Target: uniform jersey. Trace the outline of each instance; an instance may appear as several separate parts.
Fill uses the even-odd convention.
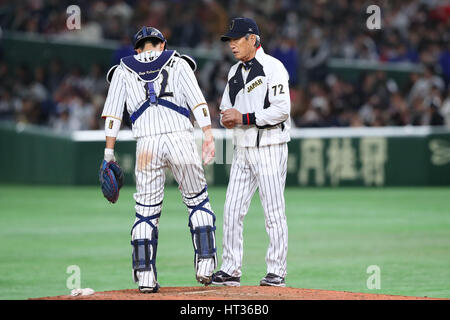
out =
[[[235,127],[233,141],[236,145],[244,147],[260,146],[283,143],[290,140],[289,130],[290,126],[290,110],[289,77],[285,68],[281,62],[272,56],[265,54],[263,48],[258,47],[255,58],[250,61],[245,63],[239,62],[232,66],[228,75],[228,82],[224,91],[220,108],[223,111],[233,107],[243,114],[247,116],[250,123],[254,122],[254,124],[246,125],[242,125]]]
[[[204,97],[200,89],[194,73],[189,65],[184,59],[173,56],[169,62],[164,66],[158,78],[153,82],[156,95],[194,113],[194,117],[199,121],[198,116],[204,117],[202,123],[210,124],[209,113]],[[125,103],[130,116],[148,99],[148,93],[144,82],[134,73],[128,70],[123,61],[114,72],[102,114],[103,118],[110,117],[122,120]],[[132,127],[133,137],[138,138],[160,134],[193,129],[191,121],[185,116],[161,105],[154,105],[147,109],[136,121]],[[162,53],[157,51],[145,51],[133,57],[140,62],[149,62],[157,58]],[[196,108],[201,108],[202,113],[195,113]]]

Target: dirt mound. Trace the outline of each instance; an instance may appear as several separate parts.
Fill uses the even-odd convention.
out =
[[[432,299],[434,298],[375,294],[357,293],[342,291],[334,291],[285,287],[286,288],[252,286],[230,287],[220,287],[211,286],[207,287],[162,287],[157,294],[142,294],[136,289],[132,289],[113,291],[97,292],[89,296],[81,296],[73,297],[69,295],[50,297],[37,298],[36,300],[138,300],[419,300]]]

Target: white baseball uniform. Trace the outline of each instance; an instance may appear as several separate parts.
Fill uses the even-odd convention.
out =
[[[288,239],[288,231],[285,213],[284,191],[286,176],[290,121],[290,102],[288,76],[286,69],[280,61],[264,53],[263,47],[259,47],[253,60],[245,63],[239,62],[231,67],[228,77],[228,82],[223,94],[221,105],[221,111],[231,108],[235,108],[243,114],[243,124],[234,128],[233,141],[235,148],[226,197],[224,211],[222,271],[234,277],[240,277],[243,253],[243,220],[248,210],[252,196],[258,187],[264,211],[266,228],[270,242],[266,255],[267,273],[273,273],[282,277],[286,275]]]
[[[154,287],[156,283],[156,270],[155,265],[156,247],[149,244],[157,240],[157,233],[163,200],[165,176],[164,169],[170,168],[179,186],[184,202],[188,207],[191,231],[198,227],[213,226],[215,218],[209,203],[204,173],[193,136],[193,126],[186,113],[190,110],[201,127],[211,124],[209,110],[191,67],[185,60],[173,55],[154,72],[159,72],[159,76],[152,83],[151,87],[135,72],[129,66],[134,63],[157,63],[163,52],[147,51],[134,56],[132,60],[122,60],[113,75],[102,115],[108,121],[121,120],[125,103],[132,120],[142,109],[143,104],[149,101],[151,96],[157,97],[156,103],[150,104],[134,120],[132,127],[133,136],[137,139],[135,174],[137,191],[134,195],[136,216],[131,235],[134,248],[133,256],[136,261],[146,256],[146,267],[134,268],[134,279],[140,286]],[[199,264],[195,261],[197,273],[211,274],[215,267],[216,259],[206,259]],[[166,105],[161,105],[164,99]],[[154,71],[145,71],[149,74]]]

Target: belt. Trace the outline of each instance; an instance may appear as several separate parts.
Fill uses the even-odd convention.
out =
[[[281,130],[283,131],[285,127],[284,122],[283,120],[283,122],[273,125],[268,125],[260,126],[254,125],[259,129],[270,129],[275,128],[279,126],[280,126]]]

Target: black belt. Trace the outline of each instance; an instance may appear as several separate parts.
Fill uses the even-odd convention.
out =
[[[284,121],[274,125],[267,125],[261,126],[255,125],[258,129],[256,144],[257,147],[259,147],[260,141],[260,129],[269,129],[274,128],[280,126],[282,131],[285,129]]]
[[[283,131],[285,127],[284,122],[284,121],[277,124],[273,125],[268,125],[260,126],[256,125],[257,128],[260,129],[267,129],[274,128],[280,126],[282,131]]]

